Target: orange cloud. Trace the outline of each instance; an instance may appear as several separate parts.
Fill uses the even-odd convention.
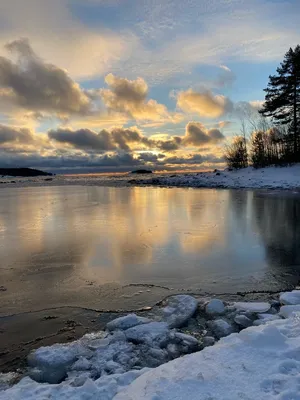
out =
[[[177,106],[184,111],[191,114],[197,114],[202,117],[212,118],[216,118],[220,117],[232,109],[232,104],[230,100],[226,97],[222,95],[214,95],[211,91],[197,92],[191,89],[190,89],[188,90],[179,92],[177,96]]]
[[[171,114],[165,105],[159,103],[154,99],[147,100],[148,90],[148,86],[144,79],[140,78],[140,77],[135,80],[130,80],[118,77],[110,73],[105,77],[105,81],[109,87],[109,89],[104,89],[100,91],[105,105],[109,111],[122,113],[136,120],[163,122],[172,122],[177,123],[180,119],[179,113]]]

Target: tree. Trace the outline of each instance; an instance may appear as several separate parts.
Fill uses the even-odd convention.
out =
[[[292,137],[293,145],[294,160],[290,161],[294,161],[299,158],[300,142],[299,140],[300,136],[300,47],[298,44],[295,49],[290,48],[286,54],[282,63],[277,69],[277,75],[273,75],[269,76],[269,82],[267,88],[263,90],[266,92],[264,107],[258,112],[267,117],[271,117],[275,125],[288,126],[289,133]]]
[[[264,132],[262,131],[257,131],[252,134],[251,141],[251,159],[252,163],[255,168],[260,168],[265,167],[266,163],[265,145],[264,140]]]
[[[248,165],[248,158],[247,154],[246,141],[244,137],[242,136],[237,136],[233,139],[232,143],[226,146],[224,156],[227,164],[229,168],[238,169],[242,168],[246,168]]]

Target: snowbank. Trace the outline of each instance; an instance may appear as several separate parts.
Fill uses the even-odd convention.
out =
[[[232,400],[249,399],[257,400],[268,399],[293,400],[300,399],[299,379],[300,373],[299,348],[300,340],[300,324],[299,317],[295,317],[285,320],[278,320],[262,326],[249,328],[238,334],[233,334],[223,339],[219,343],[200,352],[189,355],[161,366],[144,374],[123,391],[115,396],[113,400],[180,400],[188,398],[190,400],[208,399],[219,400]]]
[[[170,176],[155,177],[151,179],[141,180],[137,183],[151,185],[168,186],[191,187],[216,188],[254,188],[277,189],[300,189],[300,164],[289,167],[271,167],[260,169],[255,169],[251,167],[235,171],[222,171],[188,174],[181,174]]]
[[[59,344],[35,350],[29,357],[29,375],[13,386],[7,389],[11,379],[9,375],[2,376],[3,385],[0,394],[0,400],[57,399],[87,400],[91,399],[112,400],[175,400],[190,399],[235,400],[239,399],[256,400],[262,399],[293,400],[300,399],[300,360],[299,356],[300,340],[300,304],[282,305],[276,299],[270,303],[223,303],[219,300],[200,303],[190,296],[172,296],[166,301],[162,310],[154,311],[152,316],[154,320],[139,317],[133,314],[119,318],[108,324],[107,331],[86,335],[80,340],[67,344]],[[203,338],[190,336],[174,329],[173,325],[174,321],[182,323],[182,318],[186,318],[188,314],[190,319],[185,321],[188,329],[190,322],[198,324],[198,333]],[[299,291],[282,293],[280,297],[284,302],[300,303]],[[205,347],[202,351],[179,357],[198,348],[202,339]],[[204,313],[209,318],[207,324],[200,327]],[[185,316],[183,304],[189,307]],[[214,345],[215,339],[223,337]]]

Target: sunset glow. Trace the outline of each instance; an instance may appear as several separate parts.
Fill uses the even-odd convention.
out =
[[[235,134],[240,134],[240,122],[243,112],[250,114],[261,107],[269,74],[273,73],[289,46],[296,46],[299,35],[298,17],[300,8],[298,0],[253,0],[250,5],[246,0],[192,1],[122,0],[27,0],[25,9],[20,12],[20,1],[5,1],[1,8],[0,63],[0,162],[2,166],[26,166],[45,169],[56,172],[123,172],[146,167],[157,171],[184,170],[205,170],[224,166],[223,145]]]

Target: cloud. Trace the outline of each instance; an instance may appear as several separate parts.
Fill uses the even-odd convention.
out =
[[[186,132],[184,137],[182,141],[182,144],[187,147],[189,146],[200,147],[206,145],[217,144],[221,141],[225,139],[224,135],[217,129],[215,128],[207,130],[204,125],[198,122],[189,122],[186,126]]]
[[[102,130],[98,133],[89,129],[84,129],[74,130],[67,128],[59,128],[55,130],[49,130],[48,135],[49,139],[58,142],[67,144],[72,146],[75,148],[96,151],[106,151],[115,150],[132,151],[137,146],[143,148],[151,148],[155,146],[155,142],[150,140],[141,133],[135,126],[129,129],[123,128],[114,128],[109,131],[105,129]]]
[[[2,125],[0,125],[0,144],[8,143],[15,142],[13,143],[24,144],[29,144],[33,142],[34,141],[33,136],[30,130],[26,128],[16,128],[8,126]]]
[[[233,123],[230,121],[225,120],[223,121],[219,121],[216,125],[215,127],[220,128],[220,129],[225,128],[231,125]]]
[[[92,149],[98,151],[104,151],[115,150],[116,146],[113,140],[112,136],[108,131],[104,130],[98,133],[92,131],[88,129],[81,129],[74,131],[70,129],[65,129],[61,128],[56,130],[51,130],[47,133],[50,140],[54,140],[58,142],[71,145],[76,148],[83,149]]]
[[[70,78],[65,71],[51,64],[46,63],[35,54],[27,39],[20,39],[6,44],[6,48],[17,57],[16,63],[5,57],[0,57],[0,103],[6,103],[36,112],[43,111],[64,115],[75,114],[84,115],[91,111],[92,105],[91,100],[85,92],[81,89],[79,85]]]
[[[211,146],[219,144],[225,137],[217,128],[208,129],[202,124],[198,122],[190,122],[186,125],[185,136],[156,135],[149,137],[145,136],[137,127],[126,128],[122,127],[117,127],[110,130],[103,129],[98,133],[89,129],[83,129],[73,130],[69,128],[63,128],[53,129],[48,132],[48,136],[51,141],[57,142],[69,145],[77,149],[82,149],[87,151],[98,152],[113,151],[113,150],[130,152],[136,150],[159,150],[165,152],[173,152],[181,148],[188,147],[202,147],[206,145]]]
[[[188,123],[185,136],[175,136],[157,135],[153,138],[146,137],[135,127],[129,128],[114,128],[109,131],[103,129],[98,133],[88,129],[72,130],[68,128],[60,128],[48,131],[48,135],[35,133],[28,129],[0,125],[0,166],[17,166],[39,167],[48,169],[73,168],[89,169],[98,168],[105,171],[115,170],[122,171],[143,166],[159,169],[171,169],[180,164],[193,165],[209,162],[219,162],[218,157],[213,159],[211,155],[195,154],[186,156],[181,154],[185,151],[185,147],[200,147],[203,152],[210,150],[223,138],[218,129],[207,129],[199,123]],[[180,155],[176,156],[171,156],[177,149]],[[204,149],[203,144],[207,144],[209,146]]]
[[[165,155],[163,154],[158,154],[147,152],[142,152],[144,153],[140,153],[138,157],[139,159],[139,160],[143,161],[147,163],[155,163],[160,162],[161,164],[161,159],[162,161],[165,157]]]
[[[130,145],[141,145],[148,148],[151,148],[153,144],[152,143],[147,137],[143,136],[141,132],[136,128],[127,129],[121,128],[116,128],[111,131],[111,133],[112,137],[117,146],[122,150],[128,151],[132,150],[131,149]]]
[[[255,101],[250,101],[249,103],[251,107],[252,107],[256,110],[257,110],[261,109],[263,105],[266,102],[263,100],[253,100]]]
[[[119,64],[121,60],[126,59],[136,46],[135,35],[127,30],[120,32],[110,30],[102,20],[95,29],[73,14],[72,10],[77,1],[61,0],[26,0],[26,5],[20,13],[20,0],[1,1],[0,28],[1,32],[0,41],[0,47],[13,38],[28,37],[36,50],[43,58],[67,70],[72,77],[78,79],[84,79],[103,75]]]
[[[182,138],[178,136],[174,136],[172,137],[167,139],[161,140],[157,140],[155,141],[156,147],[163,151],[170,152],[175,151],[180,148],[180,147],[182,143]]]
[[[166,106],[152,99],[147,100],[148,92],[148,86],[144,79],[140,78],[140,77],[135,80],[130,80],[118,77],[110,73],[105,77],[105,81],[110,88],[101,90],[101,94],[105,105],[109,111],[122,113],[136,120],[172,122],[178,122],[181,116],[178,113],[173,115],[169,113]]]
[[[235,80],[236,78],[235,74],[233,72],[230,68],[225,65],[220,65],[221,72],[218,76],[215,82],[215,86],[219,88],[224,87],[231,86]]]
[[[223,163],[224,161],[223,157],[218,157],[213,154],[208,154],[204,155],[198,154],[193,154],[195,155],[191,155],[184,157],[177,157],[177,156],[165,158],[164,160],[164,164],[169,165],[182,165],[186,164],[191,165],[189,164],[195,165],[205,163],[212,163],[216,164],[219,163]]]
[[[127,153],[120,154],[116,153],[102,155],[82,154],[73,154],[55,153],[43,155],[38,152],[26,153],[25,151],[21,152],[13,151],[15,152],[9,152],[0,148],[0,163],[1,167],[11,167],[11,166],[40,168],[45,169],[69,169],[78,168],[85,169],[98,168],[106,170],[113,168],[113,170],[127,170],[134,167],[144,165],[143,161],[134,157],[134,155]]]
[[[187,113],[200,115],[201,117],[212,118],[216,118],[220,117],[226,113],[231,111],[233,106],[231,101],[226,97],[222,95],[215,95],[209,91],[201,92],[197,92],[191,89],[179,92],[177,96],[177,106]]]

